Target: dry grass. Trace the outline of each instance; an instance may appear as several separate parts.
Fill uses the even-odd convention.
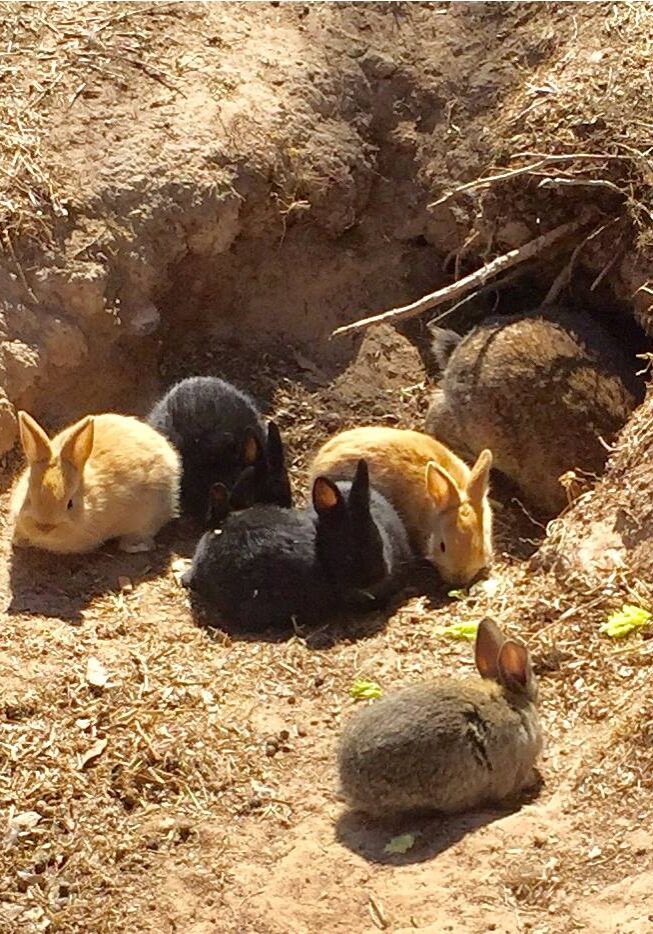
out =
[[[548,229],[590,210],[594,220],[589,236],[578,236],[561,259],[550,254],[541,258],[539,277],[554,282],[556,270],[562,276],[555,297],[569,284],[574,267],[591,271],[591,292],[607,282],[622,299],[631,302],[636,286],[646,293],[651,256],[651,222],[653,218],[653,119],[650,68],[653,11],[646,3],[617,3],[552,5],[538,10],[532,24],[541,37],[541,60],[535,67],[525,66],[523,80],[505,97],[491,128],[496,145],[491,162],[479,178],[463,178],[462,184],[444,191],[435,203],[463,204],[471,202],[477,215],[472,227],[483,235],[477,246],[485,260],[504,251],[493,243],[496,231],[509,218],[526,224],[534,237],[543,218]],[[639,294],[637,311],[641,324],[650,331],[650,308],[645,294]],[[623,284],[619,283],[620,266],[625,257],[638,273]]]
[[[57,121],[74,119],[71,109],[79,97],[91,101],[100,94],[103,82],[124,90],[143,77],[176,93],[174,79],[158,63],[156,36],[173,4],[128,3],[124,4],[86,2],[77,4],[4,2],[0,4],[0,77],[4,91],[0,97],[0,219],[4,233],[6,249],[10,250],[12,232],[33,238],[39,245],[52,239],[59,223],[68,217],[68,203],[55,168],[41,153],[43,139],[49,130],[54,114]]]

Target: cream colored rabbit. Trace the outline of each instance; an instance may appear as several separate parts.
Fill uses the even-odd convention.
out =
[[[25,412],[19,412],[20,438],[28,463],[13,492],[11,510],[15,520],[13,544],[32,546],[55,552],[86,552],[94,549],[107,540],[117,537],[124,551],[148,551],[154,546],[154,536],[164,524],[177,515],[180,471],[180,456],[162,435],[136,418],[114,414],[87,416],[63,431],[51,440],[34,419]]]
[[[520,643],[505,638],[492,619],[484,619],[479,626],[476,643],[476,666],[483,679],[442,679],[405,689],[373,703],[353,716],[343,731],[338,757],[342,792],[350,807],[380,817],[408,811],[435,811],[453,813],[499,802],[535,784],[534,764],[542,746],[541,728],[536,708],[537,684],[531,669],[528,649]]]

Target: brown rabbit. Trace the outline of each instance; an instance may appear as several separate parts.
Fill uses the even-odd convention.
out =
[[[578,313],[551,310],[547,313],[490,318],[461,339],[451,331],[432,329],[434,352],[444,372],[426,417],[426,430],[462,455],[471,457],[487,447],[492,449],[495,467],[512,479],[534,506],[549,514],[557,513],[567,504],[567,495],[558,478],[575,468],[594,474],[601,472],[608,454],[605,444],[611,442],[635,406],[633,371],[616,341],[591,319]]]
[[[19,412],[20,438],[28,463],[13,492],[11,510],[14,517],[14,544],[34,546],[55,552],[83,552],[93,550],[108,539],[119,537],[121,548],[126,551],[146,551],[153,547],[155,533],[177,513],[180,471],[180,456],[164,437],[151,427],[135,418],[114,414],[89,415],[63,431],[51,440],[34,419],[25,412]]]
[[[342,794],[351,808],[381,817],[412,811],[460,812],[499,802],[535,784],[534,764],[542,748],[541,728],[536,707],[538,691],[527,648],[517,641],[506,639],[493,621],[485,618],[479,625],[475,649],[476,665],[482,680],[473,677],[458,680],[445,678],[404,689],[356,712],[345,726],[339,747],[338,761]]]
[[[442,444],[425,434],[414,431],[380,427],[363,427],[342,432],[331,439],[319,450],[311,469],[312,479],[322,474],[334,480],[347,480],[353,477],[360,457],[368,462],[372,485],[390,501],[403,520],[413,549],[432,561],[446,582],[467,584],[490,563],[492,555],[492,516],[487,494],[492,457],[490,450],[482,451],[472,469]]]

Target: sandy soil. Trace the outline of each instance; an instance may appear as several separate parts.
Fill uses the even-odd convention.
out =
[[[125,555],[108,548],[93,556],[64,558],[24,552],[16,555],[2,587],[8,610],[0,645],[3,711],[0,791],[6,810],[0,922],[3,930],[245,932],[436,931],[641,932],[650,929],[653,846],[650,831],[650,734],[646,714],[651,712],[647,644],[630,645],[625,655],[597,635],[611,593],[584,595],[530,572],[524,560],[538,533],[509,496],[497,501],[500,551],[491,589],[454,601],[426,577],[424,597],[405,592],[386,617],[340,620],[319,630],[253,640],[202,628],[177,581],[196,540],[194,530],[181,524],[166,530],[154,555]],[[376,680],[386,690],[438,673],[471,669],[471,647],[439,636],[441,625],[487,613],[531,641],[542,688],[546,743],[540,795],[513,813],[484,813],[379,826],[347,814],[337,799],[333,749],[340,725],[355,704],[348,691],[357,676]],[[301,478],[309,452],[333,428],[334,406],[340,424],[354,423],[366,409],[371,420],[386,421],[391,399],[393,424],[417,425],[427,380],[418,353],[407,340],[383,329],[372,333],[348,371],[327,385],[308,363],[274,361],[269,371],[259,371],[260,386],[275,385],[269,406],[288,432],[295,478]],[[401,833],[413,833],[416,843],[405,855],[388,855],[384,847]],[[88,682],[88,659],[98,659],[108,676],[102,687]],[[635,728],[624,727],[624,714],[639,711]]]

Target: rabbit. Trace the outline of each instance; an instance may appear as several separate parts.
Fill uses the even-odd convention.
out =
[[[243,468],[230,491],[224,483],[215,483],[211,486],[206,521],[206,527],[211,528],[218,526],[231,511],[245,509],[257,503],[264,504],[274,504],[289,509],[292,505],[292,492],[289,478],[285,463],[284,451],[279,429],[273,421],[268,421],[267,438],[264,446],[255,432],[249,426],[244,432],[242,461],[249,464]]]
[[[353,481],[337,484],[324,477],[315,478],[312,493],[312,505],[301,511],[263,504],[229,515],[222,528],[205,533],[197,547],[190,570],[182,577],[183,584],[215,606],[226,622],[253,632],[294,622],[313,623],[344,607],[371,609],[384,603],[401,584],[403,567],[410,557],[406,533],[398,516],[387,501],[370,487],[367,465],[361,461]]]
[[[620,346],[598,323],[579,313],[556,309],[539,313],[489,318],[463,338],[450,331],[432,328],[434,353],[444,373],[426,415],[426,431],[462,456],[473,457],[484,448],[492,448],[496,468],[513,480],[533,507],[549,516],[559,513],[568,503],[568,496],[558,478],[575,469],[594,474],[602,472],[608,453],[605,445],[611,442],[637,403],[634,370]]]
[[[361,427],[342,432],[325,443],[316,456],[311,469],[312,476],[323,475],[339,480],[350,478],[359,458],[365,458],[373,474],[375,488],[388,499],[404,522],[412,548],[434,564],[444,581],[450,584],[469,584],[492,560],[492,515],[488,497],[489,476],[493,457],[489,450],[482,451],[472,469],[442,444],[425,434],[414,431],[383,427]]]
[[[146,420],[165,436],[180,451],[183,467],[181,485],[181,508],[183,513],[201,521],[206,518],[211,486],[220,481],[230,490],[243,470],[254,465],[266,442],[266,428],[254,400],[250,396],[218,377],[198,376],[185,379],[173,386],[156,404]]]
[[[537,710],[538,689],[526,646],[505,637],[493,621],[485,618],[479,625],[475,648],[476,666],[483,680],[443,678],[400,690],[355,713],[344,727],[337,753],[342,794],[350,808],[378,818],[410,812],[454,813],[499,803],[536,784],[535,763],[542,747],[542,732]]]
[[[109,413],[87,416],[50,439],[38,423],[26,411],[19,414],[20,440],[29,465],[18,480],[12,496],[11,511],[14,521],[14,545],[28,545],[54,552],[74,553],[91,551],[110,539],[118,537],[120,548],[128,552],[147,551],[154,547],[154,537],[162,526],[177,515],[181,466],[178,453],[164,437],[148,425],[133,417]]]

